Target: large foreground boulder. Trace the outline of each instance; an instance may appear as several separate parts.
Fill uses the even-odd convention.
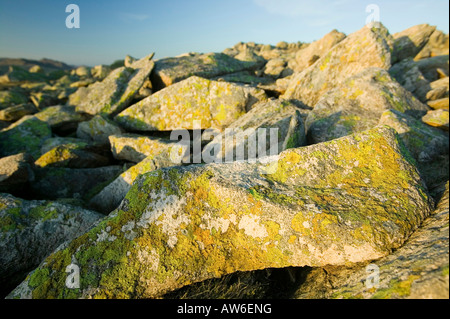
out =
[[[410,155],[399,141],[395,131],[386,127],[378,128],[325,143],[284,151],[277,159],[263,165],[246,163],[195,165],[163,169],[143,175],[137,179],[118,209],[84,235],[61,247],[51,255],[8,296],[14,298],[138,298],[154,297],[191,283],[239,271],[247,271],[272,267],[341,265],[377,259],[400,247],[430,213],[433,203],[414,165],[409,162]],[[80,289],[70,289],[66,285],[66,267],[74,262],[80,268]]]

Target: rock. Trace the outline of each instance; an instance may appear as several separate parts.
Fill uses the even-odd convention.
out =
[[[223,53],[208,53],[206,54],[197,54],[172,58],[161,59],[155,62],[155,68],[151,75],[151,80],[156,90],[158,90],[193,76],[197,76],[205,78],[211,78],[231,73],[254,69],[260,62],[251,62],[241,61],[234,58]]]
[[[33,65],[35,66],[30,67],[29,72],[32,73],[40,73],[42,74],[46,72],[42,69],[42,67],[38,65]]]
[[[426,96],[427,100],[432,101],[438,100],[449,97],[449,92],[448,87],[444,86],[439,86],[441,87],[438,87],[429,91]]]
[[[438,129],[428,126],[421,121],[395,110],[387,110],[382,115],[379,122],[380,125],[387,125],[395,129],[415,159],[421,164],[425,162],[429,162],[437,158],[438,156],[449,152],[449,140],[448,135]]]
[[[414,58],[423,48],[428,42],[431,36],[434,32],[436,30],[436,26],[431,26],[427,24],[421,24],[412,27],[400,32],[393,34],[393,38],[395,39],[394,46],[394,51],[393,56],[395,57],[393,62],[400,61],[406,58]]]
[[[113,115],[118,113],[130,105],[134,97],[142,86],[152,70],[154,65],[152,60],[153,54],[135,62],[129,67],[120,67],[111,72],[103,81],[94,83],[85,89],[74,93],[75,96],[69,98],[69,104],[76,106],[76,111],[87,113],[92,115],[101,114]]]
[[[107,185],[119,175],[122,173],[122,167],[118,166],[108,166],[96,168],[65,168],[47,167],[35,170],[35,181],[31,186],[33,194],[37,198],[49,199],[68,198],[75,198],[88,200],[106,185]]]
[[[27,104],[23,104],[12,106],[11,106],[2,110],[0,110],[0,120],[13,122],[18,120],[21,118],[26,115],[30,115],[35,113],[38,111],[34,105],[29,103],[25,103]]]
[[[35,158],[40,157],[40,148],[45,140],[51,137],[52,132],[48,124],[33,116],[29,115],[23,117],[18,121],[6,128],[0,131],[0,157],[17,154],[23,152],[27,152]]]
[[[194,129],[194,120],[201,121],[201,129],[212,128],[224,129],[251,108],[254,103],[267,98],[264,91],[259,89],[223,82],[213,81],[193,76],[160,91],[133,105],[115,117],[116,121],[126,129],[144,131],[166,131],[182,129]]]
[[[86,115],[75,112],[75,110],[72,106],[62,105],[57,105],[48,107],[41,111],[35,114],[35,117],[42,121],[47,123],[55,132],[63,133],[74,132],[77,128],[80,122],[86,121],[89,118]]]
[[[159,169],[176,165],[170,158],[169,150],[167,149],[158,154],[149,156],[137,164],[129,168],[108,185],[106,186],[89,201],[89,207],[104,214],[108,214],[118,207],[132,186],[133,182],[141,175]]]
[[[407,151],[399,145],[397,136],[392,129],[380,127],[372,130],[326,143],[284,151],[278,159],[278,170],[272,175],[258,174],[268,167],[245,163],[198,165],[162,169],[142,176],[135,182],[118,209],[85,234],[51,255],[10,294],[9,298],[86,298],[97,297],[120,298],[149,298],[158,296],[188,284],[239,271],[247,271],[274,267],[342,265],[381,258],[402,245],[431,211],[433,203],[426,190],[415,167],[406,160]],[[64,271],[73,260],[77,260],[83,280],[79,291],[69,290],[64,284],[67,275]]]
[[[28,97],[23,90],[17,89],[10,89],[6,91],[0,91],[0,109],[4,109],[9,107],[11,106],[25,104],[29,101]]]
[[[437,110],[438,109],[442,109],[449,110],[449,97],[445,97],[447,98],[438,99],[431,101],[430,101],[426,104],[433,109]],[[448,89],[446,92],[448,96]],[[434,92],[435,93],[436,93],[435,89]],[[446,89],[445,87],[444,89]],[[442,94],[442,91],[441,92]]]
[[[444,33],[439,30],[435,30],[429,39],[427,43],[423,48],[416,56],[414,59],[417,61],[422,59],[436,56],[447,55],[449,54],[449,35]]]
[[[294,148],[306,145],[305,127],[300,112],[301,110],[289,101],[269,100],[270,101],[257,103],[254,108],[237,120],[227,128],[223,134],[218,134],[203,150],[202,159],[208,158],[209,163],[214,162],[234,161],[239,148],[244,157],[239,159],[259,159],[264,156],[277,155],[281,152],[289,148]],[[249,145],[254,145],[254,150],[249,153]],[[276,140],[273,144],[272,137],[276,135]],[[258,132],[261,129],[267,129],[262,133]],[[274,134],[269,131],[276,130]],[[242,140],[238,139],[242,136]]]
[[[437,127],[446,131],[450,130],[449,129],[449,110],[439,109],[437,110],[432,110],[422,117],[422,121],[427,124],[434,127]]]
[[[35,161],[35,165],[39,167],[56,167],[79,168],[92,168],[110,165],[108,158],[99,154],[96,146],[92,145],[81,145],[76,143],[70,144],[71,143],[57,146],[45,153]]]
[[[109,67],[110,66],[102,65],[96,65],[98,66],[94,66],[91,70],[91,76],[98,80],[102,80],[107,77],[111,70]]]
[[[0,257],[0,294],[4,296],[20,283],[26,276],[28,272],[38,266],[40,262],[61,244],[83,234],[95,222],[100,219],[103,215],[88,210],[56,202],[23,200],[8,194],[0,194],[0,246],[2,253]]]
[[[268,77],[261,77],[256,75],[255,72],[249,71],[241,71],[243,72],[239,72],[225,75],[213,78],[212,79],[212,80],[230,82],[243,84],[247,84],[258,87],[265,85],[267,85],[273,83],[273,79]]]
[[[435,81],[440,79],[439,72],[438,74],[437,69],[443,69],[448,75],[449,71],[449,55],[442,56],[438,56],[419,60],[416,63],[422,73],[427,80],[431,82]]]
[[[17,190],[23,187],[23,185],[30,181],[34,180],[33,164],[33,160],[30,156],[25,153],[20,153],[20,154],[8,156],[0,159],[0,192],[9,192]]]
[[[321,57],[325,55],[333,46],[345,39],[346,35],[340,32],[335,29],[330,32],[320,39],[311,43],[310,45],[305,48],[298,51],[295,55],[295,59],[287,65],[290,67],[296,72],[300,72],[307,68],[317,61]]]
[[[114,121],[110,120],[103,116],[97,115],[88,121],[79,123],[76,134],[78,138],[97,142],[103,144],[109,144],[109,136],[119,134],[121,134],[123,131]]]
[[[0,77],[0,83],[11,83],[32,82],[44,82],[47,80],[45,75],[38,73],[32,73],[18,66],[9,66],[9,69],[7,73],[1,76]]]
[[[266,60],[262,57],[254,53],[254,51],[246,45],[245,46],[238,54],[234,56],[234,60],[235,59],[246,62],[252,62],[255,64],[252,68],[259,68],[263,66],[265,64]]]
[[[281,74],[284,70],[286,65],[286,61],[284,59],[280,58],[275,58],[277,59],[272,59],[268,61],[266,65],[265,64],[264,74],[276,78],[280,77]]]
[[[89,77],[91,74],[90,68],[85,66],[81,66],[72,71],[73,74],[78,76],[81,77]]]
[[[422,225],[409,239],[404,246],[395,251],[390,255],[379,260],[349,268],[345,267],[327,267],[305,281],[295,295],[296,298],[352,299],[356,298],[373,299],[449,299],[449,276],[448,271],[449,259],[448,255],[449,245],[449,236],[448,181],[447,190],[431,216],[426,219]],[[375,273],[373,269],[379,269],[379,284],[374,287],[367,286],[367,282],[371,283],[371,279],[367,276]],[[324,277],[319,275],[325,273]]]
[[[420,101],[424,102],[428,101],[426,95],[431,88],[430,86],[430,82],[424,77],[416,63],[411,59],[407,58],[396,64],[392,66],[389,72],[403,87],[415,95]]]
[[[349,78],[339,86],[324,95],[309,114],[306,120],[306,125],[309,142],[314,143],[324,142],[356,132],[367,130],[377,125],[382,114],[385,110],[392,109],[415,116],[419,118],[427,113],[428,107],[423,104],[394,80],[392,78],[387,71],[379,68],[369,68],[358,74]]]
[[[61,145],[70,144],[75,144],[81,146],[81,147],[89,145],[88,141],[82,139],[69,137],[53,137],[44,141],[44,142],[41,148],[41,154],[44,154],[56,147]]]
[[[37,92],[39,93],[31,93],[30,98],[32,102],[38,109],[42,109],[48,106],[54,105],[58,102],[56,98],[53,96],[49,94],[41,92]]]
[[[132,64],[137,61],[137,59],[129,55],[127,55],[124,60],[124,66],[127,67],[131,67]]]
[[[313,65],[301,72],[294,75],[283,97],[286,99],[298,99],[307,105],[313,107],[324,93],[338,86],[350,76],[357,74],[369,67],[377,67],[385,69],[389,69],[391,65],[391,47],[392,38],[386,28],[380,25],[379,28],[366,25],[360,30],[351,34],[346,38],[334,46],[327,54],[316,61]]]
[[[129,161],[137,163],[140,162],[149,156],[154,156],[176,145],[177,141],[172,141],[164,139],[144,136],[135,134],[123,134],[119,135],[113,135],[109,136],[109,140],[111,147],[111,151],[115,159]]]

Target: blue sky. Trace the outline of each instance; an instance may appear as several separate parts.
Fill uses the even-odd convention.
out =
[[[320,38],[333,29],[349,34],[362,28],[367,18],[366,6],[373,3],[380,7],[380,21],[393,33],[421,23],[428,23],[447,33],[449,29],[448,0],[393,0],[317,0],[313,1],[295,0],[170,0],[163,1],[143,0],[28,0],[0,0],[0,57],[20,57],[38,59],[45,57],[76,65],[108,64],[129,54],[139,58],[156,51],[155,58],[173,56],[190,51],[201,52],[220,52],[240,41],[251,41],[267,44],[275,44],[280,41],[295,42],[310,42]],[[80,29],[66,29],[65,21],[69,13],[65,12],[66,5],[76,3],[80,9]]]

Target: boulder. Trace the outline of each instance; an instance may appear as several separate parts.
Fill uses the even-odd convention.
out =
[[[0,91],[0,109],[5,109],[11,106],[24,104],[28,103],[29,99],[28,97],[23,90],[19,89],[10,89],[6,91]]]
[[[400,61],[406,58],[414,58],[424,47],[428,42],[431,35],[436,31],[436,26],[431,26],[427,24],[420,24],[399,32],[392,35],[395,40],[394,43],[394,50],[393,54],[396,59],[392,62]]]
[[[0,246],[2,253],[0,257],[0,295],[4,296],[17,286],[25,278],[27,273],[37,267],[41,261],[57,248],[61,244],[83,234],[95,222],[104,216],[95,212],[65,204],[49,201],[23,200],[8,194],[0,194]]]
[[[19,285],[8,297],[15,298],[145,298],[156,297],[185,285],[239,271],[247,271],[274,267],[342,265],[373,260],[386,256],[394,249],[400,248],[430,213],[434,204],[413,164],[408,161],[409,153],[401,145],[395,132],[387,127],[378,127],[372,130],[324,143],[282,152],[276,161],[262,165],[246,163],[196,165],[168,168],[145,174],[136,180],[119,208],[86,233],[52,254]],[[65,284],[67,266],[75,261],[80,269],[80,290],[68,289]],[[279,166],[273,174],[262,174],[274,166]]]
[[[415,95],[420,101],[425,102],[427,101],[427,94],[431,88],[430,83],[424,76],[421,72],[416,62],[409,58],[407,58],[396,64],[392,66],[389,72],[403,87]]]
[[[151,80],[156,90],[158,90],[193,76],[197,76],[205,78],[211,78],[231,73],[235,73],[241,71],[255,69],[261,62],[245,61],[241,61],[223,53],[216,53],[198,54],[196,53],[172,58],[168,58],[157,60],[155,63],[155,67],[151,75]]]
[[[209,163],[213,162],[234,161],[239,149],[243,156],[239,160],[248,159],[261,159],[263,156],[276,155],[289,148],[294,148],[306,145],[305,127],[300,113],[301,109],[289,101],[270,100],[256,104],[253,109],[238,119],[226,129],[224,133],[217,135],[203,150],[202,159],[208,158]],[[249,153],[249,146],[255,147]],[[275,136],[277,140],[271,140]]]
[[[436,70],[441,69],[448,75],[449,73],[449,55],[442,55],[444,56],[439,56],[423,59],[416,61],[417,66],[426,79],[431,82],[435,81],[441,78],[440,73]]]
[[[428,41],[419,53],[415,56],[414,60],[420,60],[422,59],[436,56],[447,55],[449,54],[449,35],[444,33],[439,30],[435,30],[431,35]]]
[[[392,38],[386,28],[381,25],[378,27],[367,25],[360,30],[351,34],[343,40],[337,44],[325,55],[308,68],[294,75],[283,97],[286,99],[298,99],[307,105],[313,107],[318,101],[324,93],[338,86],[349,77],[359,73],[365,69],[371,67],[376,67],[388,70],[391,66],[391,60]]]
[[[27,104],[23,104],[11,106],[4,109],[0,110],[0,120],[5,121],[13,122],[18,120],[24,116],[26,115],[30,115],[35,113],[38,111],[34,105],[30,103],[25,103]]]
[[[53,137],[44,141],[44,142],[41,148],[41,155],[46,153],[56,147],[61,145],[70,144],[75,144],[80,146],[81,147],[87,146],[90,143],[87,141],[82,139],[70,137]]]
[[[32,181],[34,179],[33,164],[33,160],[30,156],[25,153],[22,153],[1,158],[0,159],[0,192],[9,192],[21,189],[28,181]]]
[[[84,139],[90,141],[94,141],[101,144],[109,144],[109,136],[122,133],[123,129],[120,127],[113,121],[101,115],[97,115],[91,119],[91,120],[79,123],[76,133],[78,138]]]
[[[371,128],[377,125],[382,114],[385,110],[392,109],[415,116],[419,118],[425,114],[429,108],[414,97],[410,92],[406,90],[394,80],[392,78],[387,71],[379,68],[369,68],[358,74],[349,78],[338,87],[326,93],[319,101],[314,108],[308,115],[306,122],[307,132],[308,138],[311,143],[319,143],[350,134],[354,132],[363,131]]]
[[[64,133],[75,132],[77,128],[79,123],[88,120],[89,117],[84,114],[76,113],[74,107],[65,105],[56,105],[54,106],[50,106],[35,114],[35,117],[44,122],[48,123],[52,130],[59,133]]]
[[[51,137],[52,133],[48,124],[31,115],[23,117],[18,121],[4,129],[0,131],[0,157],[17,154],[23,152],[27,152],[35,158],[40,157],[40,149],[45,140]]]
[[[120,67],[112,71],[103,81],[94,83],[86,88],[77,90],[69,99],[69,104],[75,106],[77,111],[87,113],[93,115],[100,114],[113,115],[118,113],[130,105],[133,99],[149,76],[155,63],[152,61],[153,53],[135,62],[129,67]]]
[[[201,121],[201,129],[214,128],[222,130],[248,111],[254,103],[267,98],[263,90],[225,82],[213,81],[195,76],[189,78],[157,92],[141,101],[131,106],[116,116],[115,120],[123,127],[128,130],[151,131],[166,131],[184,129],[194,129],[194,121]]]
[[[422,121],[427,124],[434,127],[437,127],[443,130],[448,131],[449,129],[449,110],[439,109],[437,110],[432,110],[422,117]]]

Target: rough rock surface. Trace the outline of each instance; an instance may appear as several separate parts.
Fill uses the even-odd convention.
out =
[[[20,199],[8,194],[0,193],[0,248],[2,252],[0,256],[0,288],[2,296],[6,294],[24,279],[28,272],[38,266],[41,261],[65,241],[73,239],[87,231],[92,224],[103,216],[95,212],[66,204],[48,201],[29,201]]]
[[[263,90],[229,83],[208,80],[195,76],[194,76],[164,89],[131,106],[114,118],[122,126],[129,130],[152,131],[163,131],[185,129],[194,129],[194,120],[201,121],[201,129],[214,128],[223,129],[249,110],[255,102],[267,98]]]
[[[431,126],[436,127],[437,127],[446,131],[449,131],[449,110],[439,109],[437,110],[432,110],[422,117],[422,121]]]
[[[97,142],[103,144],[109,144],[109,136],[123,133],[123,129],[120,127],[113,121],[101,115],[97,115],[91,119],[91,120],[79,123],[76,133],[78,138]]]
[[[284,151],[276,161],[262,166],[245,163],[198,165],[165,169],[143,175],[136,181],[119,208],[90,231],[53,253],[10,294],[11,298],[81,298],[97,297],[136,298],[153,297],[190,283],[238,271],[255,270],[269,267],[342,265],[376,259],[387,255],[394,249],[399,248],[430,213],[433,203],[426,190],[415,167],[408,161],[409,153],[398,142],[398,137],[393,130],[385,127],[378,128],[325,143]],[[79,290],[66,289],[64,267],[75,261],[80,267],[81,286]],[[273,171],[275,163],[278,169]]]
[[[423,48],[428,42],[430,37],[434,32],[436,30],[436,26],[431,26],[427,24],[420,24],[407,29],[392,35],[395,40],[394,45],[394,55],[397,61],[400,61],[406,58],[414,58]]]
[[[0,158],[0,192],[13,191],[19,189],[26,183],[34,179],[33,165],[33,160],[28,154],[24,153],[18,154]]]

